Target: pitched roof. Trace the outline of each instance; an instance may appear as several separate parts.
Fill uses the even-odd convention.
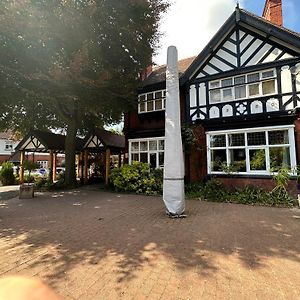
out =
[[[42,131],[38,130],[34,130],[30,132],[29,132],[17,146],[15,149],[15,151],[23,150],[24,149],[32,151],[45,152],[49,150],[57,151],[60,152],[64,152],[65,150],[65,145],[66,137],[65,135],[57,134],[50,132]],[[31,138],[35,138],[41,143],[43,147],[41,148],[36,148],[29,146]],[[83,139],[77,138],[76,139],[76,150],[79,151],[82,149],[83,145]]]
[[[160,82],[164,82],[166,79],[166,65],[162,65],[153,69],[153,70],[147,78],[142,83],[142,87],[143,87],[155,84]],[[186,58],[178,61],[178,69],[179,77],[183,74],[193,61],[196,57],[197,56],[193,56],[193,57]]]
[[[100,141],[107,147],[112,148],[124,149],[125,147],[125,136],[119,135],[109,131],[103,129],[97,128],[95,128],[91,133],[87,135],[84,141],[84,146],[95,134]]]
[[[267,35],[275,37],[279,40],[281,40],[290,45],[291,45],[291,48],[299,49],[298,56],[300,52],[300,36],[299,34],[281,26],[279,26],[263,18],[249,12],[243,9],[237,8],[233,13],[216,33],[211,40],[207,45],[200,53],[192,63],[181,77],[180,84],[184,84],[206,60],[211,54],[216,47],[225,39],[228,32],[234,28],[238,23],[242,25],[245,24],[249,26],[253,27]]]

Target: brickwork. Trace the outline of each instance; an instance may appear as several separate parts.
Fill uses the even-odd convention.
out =
[[[200,125],[196,125],[193,129],[194,134],[197,140],[197,144],[194,146],[192,148],[189,155],[189,167],[190,175],[189,173],[190,181],[193,182],[203,180],[207,174],[207,154],[206,137],[204,128]]]
[[[186,202],[188,218],[179,220],[167,219],[161,198],[92,191],[83,189],[38,196],[33,199],[0,201],[0,276],[19,275],[40,278],[55,289],[64,299],[192,299],[298,299],[300,294],[300,238],[299,231],[300,209],[286,209],[217,203],[210,203],[191,200]]]
[[[263,17],[269,21],[277,25],[281,26],[283,25],[282,8],[282,0],[266,0],[266,1],[263,13]]]

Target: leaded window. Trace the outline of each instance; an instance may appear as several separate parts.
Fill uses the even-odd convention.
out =
[[[244,174],[264,174],[269,175],[277,171],[281,168],[289,168],[293,174],[296,166],[294,131],[293,126],[281,126],[277,127],[252,129],[230,130],[225,132],[211,132],[207,133],[208,152],[208,173],[227,173],[227,171]]]

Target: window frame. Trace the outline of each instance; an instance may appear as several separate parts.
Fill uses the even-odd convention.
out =
[[[207,170],[208,174],[227,174],[223,171],[212,171],[211,150],[226,150],[226,160],[227,166],[230,166],[230,153],[229,153],[231,149],[245,149],[246,167],[246,172],[233,172],[234,174],[249,175],[271,175],[275,173],[271,171],[270,162],[270,149],[273,148],[284,147],[289,149],[290,168],[291,170],[290,174],[295,175],[297,165],[295,143],[294,129],[294,125],[284,125],[280,126],[264,127],[249,128],[230,130],[214,131],[210,131],[206,133],[207,150]],[[255,150],[257,149],[264,149],[265,153],[266,170],[251,170],[250,161],[250,150]],[[288,130],[288,135],[289,143],[279,144],[269,144],[269,136],[268,132],[275,131],[279,131],[282,130]],[[265,132],[266,141],[264,145],[248,145],[247,134],[253,132]],[[244,146],[229,146],[229,135],[235,133],[244,133]],[[226,142],[225,147],[211,147],[210,143],[211,137],[215,135],[225,135]]]
[[[157,90],[145,93],[139,94],[138,95],[138,113],[141,114],[154,112],[159,111],[164,111],[165,109],[166,93],[166,89],[160,89],[162,90]],[[156,102],[157,100],[161,100],[162,102],[162,107],[158,109],[156,107]],[[152,102],[153,106],[153,110],[147,110],[148,104],[148,103]],[[160,92],[162,93],[162,97],[160,98],[155,98],[155,94]],[[145,111],[141,111],[141,103],[144,103],[145,105]],[[145,100],[140,100],[141,97],[145,97]],[[151,94],[152,98],[150,99],[147,98],[150,97]]]
[[[159,165],[159,155],[160,153],[164,153],[165,151],[164,149],[162,150],[159,149],[159,141],[165,141],[165,137],[152,137],[150,138],[145,138],[129,139],[128,142],[129,163],[131,165],[133,161],[132,158],[132,154],[138,154],[139,160],[137,161],[140,161],[140,154],[143,153],[147,153],[147,163],[150,164],[150,154],[156,153],[156,167],[154,168],[163,168],[163,165]],[[140,147],[140,143],[143,142],[147,142],[147,150],[145,151],[141,151]],[[150,150],[150,142],[152,141],[156,141],[157,145],[156,150]],[[132,151],[132,143],[135,143],[133,142],[138,142],[139,144],[139,149],[135,151],[136,150]]]
[[[271,68],[273,69],[269,69],[258,71],[254,71],[249,73],[223,78],[216,80],[210,81],[208,85],[209,103],[212,105],[218,103],[225,103],[249,99],[274,95],[278,93],[277,81],[277,77],[276,68]],[[267,81],[274,81],[275,88],[274,93],[263,94],[263,87],[262,89],[263,82]],[[236,98],[235,92],[235,88],[241,86],[245,86],[245,97],[240,98]],[[254,95],[250,96],[249,89],[249,85],[259,84],[259,94]],[[216,90],[220,91],[220,101],[216,101],[212,102],[211,99],[210,92]],[[223,93],[223,89],[231,89],[232,96],[232,100],[224,100]],[[253,74],[259,74],[259,80],[253,81],[248,81],[248,76]],[[235,78],[242,77],[243,75],[245,78],[245,83],[241,84],[235,84]],[[232,82],[232,86],[226,86],[222,87],[222,81],[230,80],[230,78]],[[274,72],[272,77],[263,78],[261,74],[268,72],[272,72],[270,71]],[[214,85],[218,85],[218,87],[211,87]]]

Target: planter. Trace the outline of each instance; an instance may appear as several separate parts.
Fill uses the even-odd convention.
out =
[[[30,199],[34,197],[34,184],[23,184],[21,185],[20,186],[19,195],[19,199]]]

